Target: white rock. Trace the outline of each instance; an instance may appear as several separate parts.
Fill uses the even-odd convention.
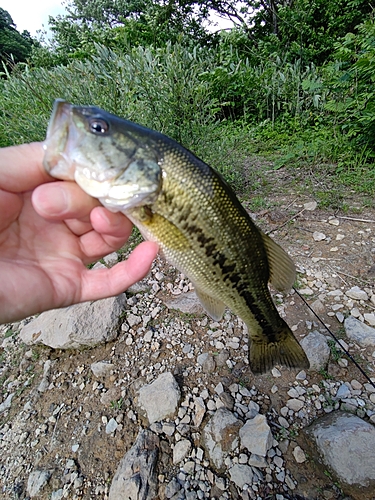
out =
[[[261,456],[266,456],[268,451],[272,446],[273,442],[273,438],[271,430],[264,415],[258,414],[255,417],[247,421],[241,428],[239,432],[241,443],[241,447],[246,448],[250,453],[254,453]]]
[[[357,300],[364,300],[364,301],[368,300],[368,295],[365,291],[361,290],[358,286],[354,286],[349,290],[344,293],[350,298]]]
[[[195,427],[199,427],[204,417],[206,410],[205,404],[203,398],[201,397],[194,397],[194,402],[195,412],[193,418],[193,422]]]
[[[298,372],[295,378],[297,379],[295,380],[302,380],[300,381],[306,380],[307,376],[306,372],[304,370],[300,370],[302,371]]]
[[[176,443],[173,449],[173,464],[176,464],[175,465],[179,463],[187,457],[191,450],[192,446],[190,441],[186,439],[182,439]]]
[[[367,323],[372,326],[375,326],[375,314],[373,313],[364,313],[364,318]]]
[[[127,321],[130,327],[132,328],[138,324],[141,323],[142,319],[141,317],[132,313],[128,313],[127,316]]]
[[[315,201],[310,201],[312,202],[308,202],[303,205],[305,210],[310,211],[312,211],[316,209],[317,207],[317,202]]]
[[[0,405],[0,414],[4,412],[10,408],[12,399],[14,397],[15,393],[12,393],[7,396],[7,397]]]
[[[293,455],[297,463],[302,463],[306,461],[306,456],[304,452],[300,447],[301,446],[296,446],[293,451]]]
[[[375,329],[363,323],[357,319],[352,316],[345,319],[344,324],[346,334],[350,339],[355,341],[363,347],[371,346],[375,346]]]
[[[95,377],[103,377],[108,376],[112,369],[113,370],[115,366],[113,364],[101,361],[90,364],[91,365],[91,369]]]
[[[117,430],[118,425],[117,421],[113,418],[111,418],[108,422],[106,426],[106,431],[105,429],[106,434],[111,434]]]
[[[310,364],[310,369],[313,370],[318,371],[326,366],[328,362],[330,354],[330,350],[328,346],[327,341],[325,336],[316,331],[314,331],[309,333],[306,337],[302,339],[300,343],[306,354],[309,360]]]
[[[375,484],[375,469],[373,460],[375,445],[375,430],[374,426],[356,416],[342,412],[334,412],[317,420],[306,430],[307,435],[311,437],[326,466],[333,470],[341,482],[351,485],[368,487]]]
[[[314,293],[314,292],[311,288],[307,287],[306,287],[302,289],[299,289],[299,293],[303,295],[313,295]]]
[[[144,386],[140,388],[138,401],[140,405],[146,412],[150,424],[175,415],[177,411],[179,402],[181,395],[179,387],[174,377],[170,372],[162,373],[153,383]]]
[[[282,416],[278,417],[279,424],[283,427],[287,429],[290,426],[287,420]]]
[[[314,241],[322,241],[326,239],[326,235],[323,233],[315,231],[313,234],[313,237]]]
[[[44,470],[37,470],[30,473],[28,478],[27,487],[27,491],[31,498],[40,497],[41,493],[43,489],[47,484],[51,476],[51,472]]]
[[[336,312],[335,315],[337,319],[340,323],[343,323],[345,318],[344,314],[340,312]]]
[[[134,444],[122,459],[113,478],[108,497],[109,500],[122,500],[126,499],[135,500],[150,500],[157,497],[157,489],[156,464],[158,455],[159,441],[158,437],[150,431],[141,429]]]
[[[251,485],[253,478],[254,474],[250,466],[241,464],[235,464],[230,470],[229,468],[229,473],[231,480],[235,483],[238,488],[242,489],[246,484]]]
[[[241,426],[241,422],[236,418],[232,412],[225,408],[219,408],[214,414],[203,429],[203,440],[204,446],[209,456],[210,460],[216,468],[220,469],[223,465],[229,451],[232,451],[238,444],[238,431]]]
[[[65,349],[87,347],[93,346],[114,340],[118,334],[118,329],[119,317],[123,311],[126,301],[125,293],[118,296],[100,300],[73,305],[66,308],[58,309],[44,312],[21,329],[20,334],[20,338],[28,345],[43,344],[56,349]]]
[[[118,261],[118,256],[117,252],[113,252],[103,257],[104,263],[110,266],[116,264]]]
[[[329,218],[328,223],[335,226],[339,226],[340,222],[339,219],[333,218],[331,219],[330,220]]]
[[[295,412],[297,412],[304,407],[304,402],[298,399],[291,398],[293,399],[289,399],[286,403],[286,406],[291,410]]]

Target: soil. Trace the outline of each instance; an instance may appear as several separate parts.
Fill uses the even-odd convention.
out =
[[[57,351],[46,348],[24,346],[14,334],[20,325],[6,325],[3,330],[6,345],[1,354],[1,378],[4,394],[12,383],[16,392],[8,413],[1,416],[0,430],[13,429],[14,441],[2,446],[0,481],[4,499],[25,499],[28,475],[36,468],[51,471],[52,475],[47,489],[39,499],[50,498],[51,492],[65,486],[69,499],[107,498],[110,484],[120,460],[133,444],[140,425],[146,425],[142,415],[135,412],[133,402],[136,389],[147,382],[148,367],[167,359],[171,370],[181,385],[183,396],[199,385],[194,367],[197,361],[182,355],[182,342],[173,346],[178,355],[173,358],[165,345],[161,346],[156,357],[152,347],[125,343],[126,333],[122,332],[116,341],[87,350]],[[317,311],[319,319],[309,310],[304,301],[313,304],[320,296],[319,288],[347,290],[356,285],[375,291],[375,211],[371,209],[359,211],[360,205],[352,194],[345,212],[316,209],[311,211],[303,208],[305,204],[314,200],[313,194],[297,192],[289,174],[281,170],[270,174],[283,189],[270,192],[265,200],[271,207],[253,212],[257,224],[283,246],[295,260],[299,271],[297,289],[312,289],[311,295],[298,296],[295,292],[283,298],[274,295],[288,324],[293,327],[299,340],[314,328],[322,329],[324,324],[337,336],[345,339],[343,327],[329,306]],[[229,353],[235,363],[232,371],[225,366],[212,373],[200,373],[199,387],[211,390],[222,380],[228,387],[233,381],[249,388],[255,387],[260,396],[261,412],[267,415],[274,435],[279,437],[280,430],[272,416],[278,414],[288,398],[287,392],[295,380],[296,373],[281,368],[281,377],[276,380],[271,374],[255,377],[249,369],[245,351]],[[291,499],[343,499],[348,492],[353,498],[366,498],[357,491],[343,492],[329,473],[322,471],[318,457],[310,457],[304,464],[297,464],[292,455],[293,446],[289,446],[284,455],[286,467],[298,484],[293,492],[276,486],[272,492],[264,484],[264,490],[257,493],[262,498],[274,498],[277,493]],[[212,350],[201,315],[191,316],[164,308],[156,322],[188,326],[193,332],[188,341],[204,352]],[[308,373],[309,385],[320,384],[323,380],[358,381],[363,384],[368,381],[350,360],[346,366],[342,366],[332,359],[323,373]],[[158,466],[159,479],[165,483],[178,474],[179,467],[172,465],[170,444],[167,438],[162,441],[162,451]],[[375,360],[371,348],[352,351],[361,367],[373,378],[375,371]],[[117,366],[110,376],[96,380],[90,369],[91,362],[107,360]],[[44,362],[52,359],[52,387],[42,393],[37,390],[42,378]],[[164,282],[175,286],[180,277],[174,269],[158,260],[155,269],[165,275]],[[105,423],[113,417],[123,425],[114,435],[104,433]],[[306,448],[303,435],[296,430],[295,434],[289,432],[288,441]],[[227,491],[229,498],[242,498],[232,484]],[[155,296],[162,301],[169,290],[164,287]],[[313,239],[314,232],[324,233],[326,237],[321,242]],[[375,311],[375,305],[367,302],[366,312]],[[234,335],[239,332],[240,324],[234,321]],[[271,390],[276,382],[279,391],[274,394]],[[71,449],[75,444],[80,444],[76,452]],[[335,239],[340,234],[345,236],[340,240]],[[149,302],[156,302],[150,295]],[[346,315],[351,311],[341,310]]]

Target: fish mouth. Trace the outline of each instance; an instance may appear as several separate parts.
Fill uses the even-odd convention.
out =
[[[70,127],[72,120],[72,105],[63,99],[55,99],[52,114],[47,130],[46,139],[43,144],[43,148],[45,152],[43,163],[45,170],[51,175],[56,178],[66,180],[74,180],[74,174],[75,166],[69,158],[69,153],[68,149],[77,142],[77,131],[74,127]]]

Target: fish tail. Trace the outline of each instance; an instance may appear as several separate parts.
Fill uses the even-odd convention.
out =
[[[304,351],[294,336],[287,324],[286,324],[277,336],[281,340],[267,342],[266,338],[263,342],[258,340],[255,342],[250,341],[249,359],[251,371],[255,374],[261,374],[272,369],[276,364],[280,364],[289,368],[308,369],[310,365],[309,361]]]

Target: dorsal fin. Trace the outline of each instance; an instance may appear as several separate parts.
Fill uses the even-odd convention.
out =
[[[279,291],[282,292],[286,292],[290,290],[295,282],[296,274],[295,265],[289,256],[279,245],[266,234],[262,233],[263,242],[265,247],[268,259],[270,274],[269,282]]]
[[[218,321],[222,318],[225,308],[226,307],[224,303],[212,297],[198,288],[194,284],[195,291],[197,296],[203,307],[206,311],[210,317],[216,321]]]

